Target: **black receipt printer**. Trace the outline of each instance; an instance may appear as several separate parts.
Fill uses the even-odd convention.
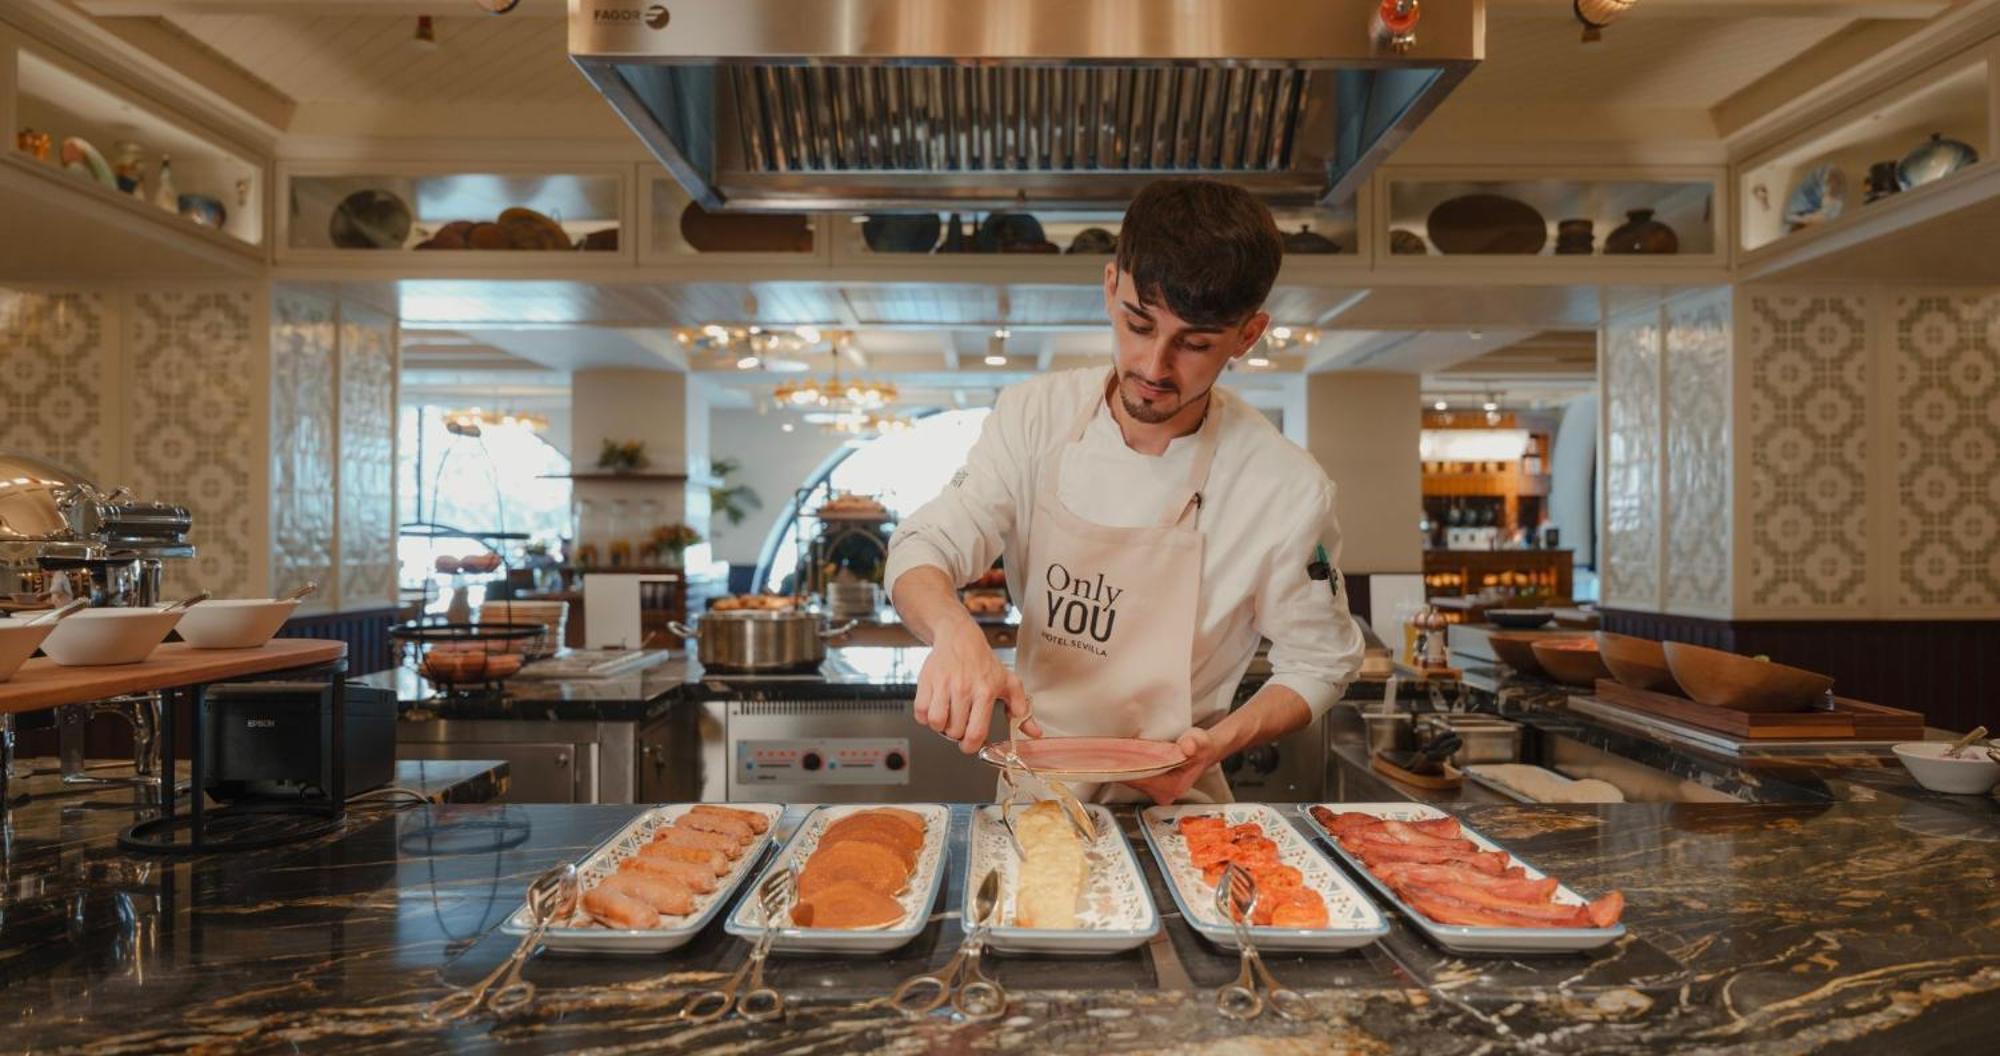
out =
[[[323,735],[322,708],[330,710],[332,686],[324,682],[254,682],[216,685],[207,691],[208,722],[206,750],[210,762],[207,789],[211,796],[224,801],[324,801],[329,794],[323,785],[324,760],[331,758],[332,746]],[[390,783],[394,777],[397,698],[393,690],[348,683],[345,688],[345,791],[348,796]]]

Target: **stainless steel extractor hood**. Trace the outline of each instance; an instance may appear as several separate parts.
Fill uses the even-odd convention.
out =
[[[570,50],[577,65],[690,193],[710,209],[1121,208],[1138,186],[1166,174],[1213,174],[1254,190],[1273,204],[1305,205],[1343,201],[1484,55],[1484,0],[996,0],[570,0]]]

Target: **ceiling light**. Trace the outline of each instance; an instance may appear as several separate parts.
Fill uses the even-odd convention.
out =
[[[816,327],[810,326],[796,328],[795,332],[798,337],[809,344],[818,344],[821,339],[821,333]]]
[[[755,369],[760,363],[759,357],[755,355],[747,355],[740,358],[736,361],[736,367],[740,370],[748,370]]]
[[[795,428],[794,424],[790,422],[786,422],[781,425],[781,431],[788,433],[793,432]]]
[[[1290,327],[1282,326],[1278,326],[1271,329],[1271,336],[1280,341],[1288,341],[1292,336],[1292,331]]]
[[[1573,9],[1578,20],[1583,24],[1582,41],[1586,43],[1596,42],[1601,39],[1601,31],[1612,23],[1626,14],[1637,4],[1637,0],[1573,0]]]
[[[1482,404],[1482,409],[1488,412],[1493,412],[1499,409],[1497,401],[1490,397]]]
[[[1251,356],[1246,358],[1246,365],[1253,368],[1262,368],[1271,366],[1271,360],[1263,356]]]
[[[1433,405],[1434,410],[1441,412],[1449,410],[1449,403],[1445,400],[1441,399],[1436,401]]]
[[[993,336],[998,339],[1005,340],[1011,336],[1010,328],[1002,327],[996,328],[993,332]]]
[[[710,338],[718,341],[727,340],[730,336],[727,328],[718,324],[708,324],[702,328],[702,333]]]
[[[999,367],[1007,365],[1009,359],[1004,355],[999,355],[988,355],[984,357],[984,363],[989,366]]]

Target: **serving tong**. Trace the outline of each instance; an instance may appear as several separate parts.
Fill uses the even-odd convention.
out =
[[[1215,908],[1231,924],[1240,952],[1239,974],[1234,982],[1221,988],[1216,994],[1216,1008],[1221,1015],[1234,1020],[1248,1020],[1259,1016],[1267,1005],[1282,1018],[1294,1020],[1312,1019],[1312,1010],[1303,995],[1280,984],[1265,965],[1253,943],[1247,923],[1257,898],[1255,879],[1248,872],[1232,861],[1226,865],[1215,889]]]
[[[467,1018],[483,1008],[503,1017],[526,1008],[534,1001],[536,985],[521,978],[521,972],[551,923],[573,914],[579,894],[577,870],[573,863],[564,863],[540,875],[529,887],[525,899],[532,925],[513,952],[475,985],[452,992],[429,1006],[424,1013],[427,1019],[449,1022]]]
[[[1012,812],[1023,799],[1034,800],[1019,788],[1013,775],[1016,770],[1034,777],[1047,789],[1080,839],[1086,844],[1094,843],[1097,838],[1096,823],[1089,812],[1064,781],[1042,773],[1022,759],[1016,746],[1022,741],[1021,729],[1028,716],[1010,716],[1009,723],[1009,738],[1000,757],[1001,777],[1008,790],[1001,804],[1003,826],[1008,833],[1018,856],[1026,857],[1013,827]]]
[[[759,884],[756,895],[763,920],[763,928],[752,947],[749,957],[721,987],[692,995],[678,1013],[679,1021],[697,1024],[707,1024],[721,1019],[733,1009],[741,1018],[753,1022],[762,1022],[780,1018],[785,1012],[784,996],[764,982],[763,967],[778,933],[783,929],[787,913],[796,893],[797,875],[794,867],[772,869]]]
[[[952,1009],[970,1020],[986,1020],[1004,1015],[1009,997],[999,982],[984,972],[980,958],[999,907],[1000,871],[990,869],[983,877],[974,896],[973,921],[957,952],[940,971],[912,976],[896,988],[888,1004],[910,1018],[919,1018],[950,1002]]]

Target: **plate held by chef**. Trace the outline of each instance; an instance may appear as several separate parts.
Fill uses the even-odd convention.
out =
[[[1188,762],[1147,780],[1075,788],[1080,797],[1101,801],[1222,802],[1231,798],[1219,764],[1227,756],[1306,726],[1336,701],[1359,667],[1364,643],[1334,574],[1317,580],[1309,570],[1319,547],[1339,561],[1333,485],[1311,455],[1284,437],[1258,410],[1216,384],[1228,366],[1259,343],[1271,319],[1262,309],[1283,258],[1282,240],[1267,208],[1242,189],[1211,180],[1171,179],[1149,184],[1130,205],[1102,285],[1112,336],[1110,365],[1048,374],[1002,391],[963,467],[939,496],[903,521],[892,539],[885,577],[902,620],[932,649],[919,676],[914,718],[974,753],[984,744],[996,706],[1023,717],[1027,735],[1122,737],[1176,742]],[[1003,665],[955,593],[1001,559],[1022,615],[1014,670]],[[1236,690],[1262,639],[1269,639],[1272,677],[1249,701],[1231,711]]]

